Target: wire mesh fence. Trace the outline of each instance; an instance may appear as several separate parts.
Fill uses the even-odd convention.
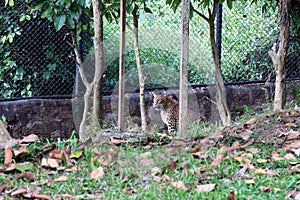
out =
[[[69,32],[66,28],[56,32],[52,23],[38,16],[26,15],[20,11],[28,8],[26,4],[20,3],[11,8],[0,4],[0,31],[1,39],[0,50],[2,57],[0,63],[0,98],[10,98],[35,96],[72,95],[76,79],[80,79],[77,73],[73,50],[70,46],[71,40]],[[271,58],[268,55],[268,51],[272,46],[274,42],[278,42],[279,24],[279,18],[277,10],[266,10],[259,4],[251,4],[247,5],[236,2],[231,10],[224,5],[223,10],[222,43],[222,68],[225,82],[256,81],[274,80],[274,76]],[[161,0],[148,5],[153,13],[141,13],[139,20],[139,42],[142,65],[147,78],[145,86],[159,86],[163,85],[174,86],[178,85],[179,81],[180,47],[180,8],[175,12]],[[207,22],[194,13],[190,23],[189,84],[205,84],[214,82],[214,75],[209,34],[209,27]],[[104,22],[104,43],[105,69],[103,77],[103,89],[113,89],[118,83],[119,29],[118,22]],[[299,37],[292,33],[291,38],[286,70],[288,79],[300,79],[300,62]],[[126,43],[126,67],[128,84],[137,87],[138,80],[133,45],[133,34],[127,28]],[[88,25],[88,29],[80,33],[81,39],[79,43],[81,54],[84,59],[92,59],[93,51],[93,21],[82,15],[79,20]],[[131,19],[128,15],[128,24],[131,25]]]

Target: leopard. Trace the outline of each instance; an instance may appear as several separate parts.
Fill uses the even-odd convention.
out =
[[[179,102],[175,99],[174,99],[172,95],[162,94],[155,94],[154,92],[153,97],[153,106],[156,110],[160,110],[160,114],[163,122],[167,125],[168,132],[169,134],[174,132],[178,130],[179,120]]]

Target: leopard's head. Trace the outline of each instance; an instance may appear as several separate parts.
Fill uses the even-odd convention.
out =
[[[156,110],[160,110],[164,109],[164,107],[167,101],[168,97],[167,95],[162,95],[152,94],[154,95],[153,102],[153,106]]]

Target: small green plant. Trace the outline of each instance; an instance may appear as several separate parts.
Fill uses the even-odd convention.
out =
[[[245,112],[245,114],[254,115],[255,113],[256,112],[252,109],[248,107],[250,106],[244,105],[243,108]]]
[[[7,119],[4,114],[3,116],[2,114],[1,119],[3,122],[7,122]]]

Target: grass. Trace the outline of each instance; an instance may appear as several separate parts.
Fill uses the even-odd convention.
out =
[[[149,148],[142,145],[132,145],[124,144],[120,146],[94,145],[80,149],[80,145],[77,138],[73,137],[65,141],[52,142],[48,141],[31,143],[25,146],[30,153],[14,157],[13,163],[20,163],[29,162],[33,165],[25,171],[33,172],[37,178],[33,181],[18,178],[23,172],[18,170],[5,171],[4,159],[5,153],[0,151],[0,186],[7,185],[6,191],[0,194],[0,198],[9,199],[12,192],[22,186],[29,192],[38,190],[40,194],[48,195],[52,199],[60,197],[67,199],[64,195],[68,194],[77,199],[174,199],[227,199],[230,192],[235,191],[237,199],[285,199],[289,193],[298,188],[300,176],[293,168],[299,167],[300,160],[296,155],[294,161],[284,157],[290,153],[274,143],[255,143],[243,150],[236,150],[232,152],[228,152],[218,146],[200,150],[200,155],[207,155],[206,159],[201,159],[191,153],[194,147],[184,148],[175,148],[164,146],[153,146]],[[76,151],[82,151],[82,156],[71,159],[72,166],[66,166],[64,159],[59,165],[65,169],[41,167],[41,158],[49,155],[49,147],[54,145],[56,150],[68,150],[69,156]],[[103,168],[105,175],[95,180],[91,177],[91,172],[100,166]],[[196,192],[197,185],[216,184],[213,190],[205,192]],[[172,184],[181,180],[188,189],[176,189]],[[249,159],[252,165],[242,174],[241,169],[246,165],[245,161],[238,158]],[[272,153],[276,152],[281,156],[281,160],[274,160]],[[54,181],[63,175],[67,176],[66,180],[60,182]],[[223,159],[215,165],[218,155],[223,155]],[[257,173],[257,169],[266,172],[274,172],[269,174]],[[159,169],[159,173],[153,174],[154,168]],[[19,149],[18,145],[11,149]],[[21,194],[17,198],[24,199]],[[200,128],[206,129],[206,125]],[[247,183],[250,179],[253,183]],[[263,187],[269,187],[266,191]],[[173,162],[173,167],[169,164]]]

